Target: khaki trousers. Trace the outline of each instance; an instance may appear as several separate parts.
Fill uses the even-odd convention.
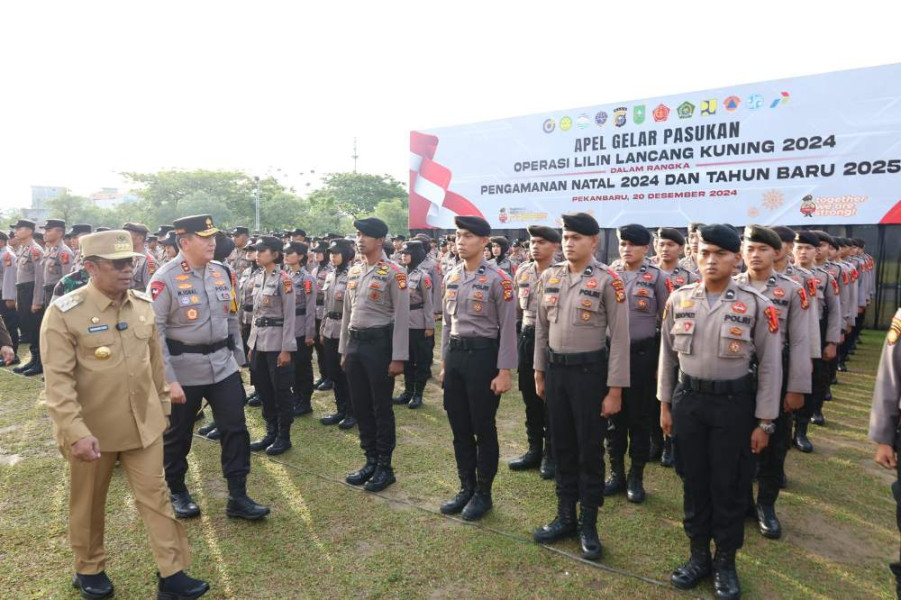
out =
[[[167,577],[190,566],[190,551],[184,526],[176,520],[169,498],[163,471],[163,445],[161,437],[147,447],[119,452],[101,452],[101,458],[92,462],[84,462],[69,454],[70,476],[70,500],[69,535],[75,558],[75,571],[80,574],[97,574],[105,569],[106,555],[104,545],[105,507],[108,490],[117,459],[126,474],[147,534],[161,576]]]

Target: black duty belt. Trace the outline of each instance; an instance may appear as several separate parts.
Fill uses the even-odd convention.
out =
[[[595,351],[576,353],[558,353],[549,348],[547,349],[547,360],[549,365],[562,366],[571,366],[597,363],[606,360],[608,353],[606,348]]]
[[[201,354],[206,355],[211,354],[221,349],[226,348],[234,350],[234,342],[232,336],[224,340],[210,344],[186,344],[177,340],[166,338],[166,343],[171,356],[178,356],[184,354]]]
[[[273,318],[263,317],[261,318],[256,318],[254,321],[254,325],[258,327],[279,327],[284,325],[284,318]]]
[[[340,312],[327,312],[326,315],[329,318],[335,320],[341,320],[344,313]]]
[[[527,325],[523,324],[521,328],[521,334],[534,336],[535,330],[535,326],[531,324]]]
[[[414,304],[410,304],[409,309],[412,310],[422,309],[424,305],[424,303],[412,303]]]
[[[690,376],[680,371],[679,374],[679,381],[682,385],[684,389],[700,393],[711,394],[733,394],[750,392],[754,391],[754,378],[750,374],[740,378],[731,380],[705,380]]]
[[[242,306],[242,310],[246,312],[252,312],[253,310],[253,304],[245,304],[243,305]]]
[[[304,307],[296,307],[295,310],[295,316],[305,316],[306,314],[306,306],[302,306]]]
[[[316,306],[324,306],[324,298],[322,299],[318,299],[317,297],[316,302]]]
[[[468,350],[491,349],[495,349],[498,343],[496,339],[481,337],[469,337],[451,336],[449,342],[449,348],[457,350]]]
[[[34,281],[28,281],[30,282],[25,282],[17,283],[16,286],[18,288],[22,288],[29,287],[33,288],[34,286]]]
[[[656,348],[659,340],[655,337],[653,337],[644,339],[631,342],[630,347],[631,352],[639,352],[647,350],[652,350]]]
[[[388,325],[387,326],[362,329],[357,329],[349,328],[348,331],[349,336],[352,340],[359,341],[375,341],[387,338],[392,335],[392,326]]]

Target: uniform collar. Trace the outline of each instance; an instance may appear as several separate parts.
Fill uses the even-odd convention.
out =
[[[733,302],[737,300],[739,291],[738,287],[738,283],[735,279],[730,277],[729,283],[718,299],[721,301]],[[705,285],[699,281],[692,293],[692,298],[705,298],[707,293]]]
[[[90,300],[101,312],[105,311],[114,301],[101,292],[93,283],[90,279],[83,289],[86,299]],[[132,300],[127,290],[122,303],[123,306]]]

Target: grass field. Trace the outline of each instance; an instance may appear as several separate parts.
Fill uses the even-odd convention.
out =
[[[605,557],[596,565],[580,561],[575,540],[547,549],[531,542],[530,531],[554,516],[554,483],[540,480],[536,472],[512,473],[504,463],[525,450],[524,411],[518,391],[504,395],[498,417],[502,462],[495,485],[493,512],[477,526],[439,515],[437,506],[458,489],[449,429],[436,386],[430,385],[423,409],[396,408],[398,443],[394,464],[399,482],[376,496],[345,485],[342,477],[362,462],[356,432],[323,427],[313,417],[295,420],[293,450],[277,459],[254,455],[249,487],[253,498],[274,508],[271,517],[260,523],[233,522],[224,515],[226,488],[220,473],[218,444],[197,437],[190,457],[189,486],[204,515],[186,523],[195,561],[190,573],[213,583],[209,598],[318,598],[385,597],[472,598],[593,597],[632,598],[713,597],[709,583],[686,595],[668,586],[669,572],[686,556],[687,542],[681,527],[681,488],[674,472],[653,464],[646,470],[647,503],[636,507],[620,496],[607,501],[598,519]],[[898,537],[890,488],[892,475],[875,465],[866,435],[873,381],[883,334],[869,331],[833,392],[837,398],[825,407],[827,427],[811,427],[815,454],[788,453],[788,485],[777,506],[786,533],[781,541],[764,540],[749,520],[738,566],[747,598],[891,598],[895,586],[886,564],[897,557]],[[72,562],[67,536],[67,467],[54,448],[49,420],[38,399],[41,383],[1,370],[0,381],[0,598],[75,598],[70,582]],[[122,473],[115,473],[107,507],[107,572],[116,584],[118,598],[154,598],[154,566],[143,529]],[[314,398],[316,418],[334,408],[331,393],[317,392]],[[259,409],[247,409],[252,437],[263,431]]]

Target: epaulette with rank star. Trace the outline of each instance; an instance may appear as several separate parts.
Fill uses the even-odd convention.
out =
[[[65,295],[52,302],[60,311],[64,313],[81,304],[84,300],[84,295],[76,291]]]
[[[145,292],[137,290],[129,290],[133,297],[147,302],[153,302],[152,298]]]

